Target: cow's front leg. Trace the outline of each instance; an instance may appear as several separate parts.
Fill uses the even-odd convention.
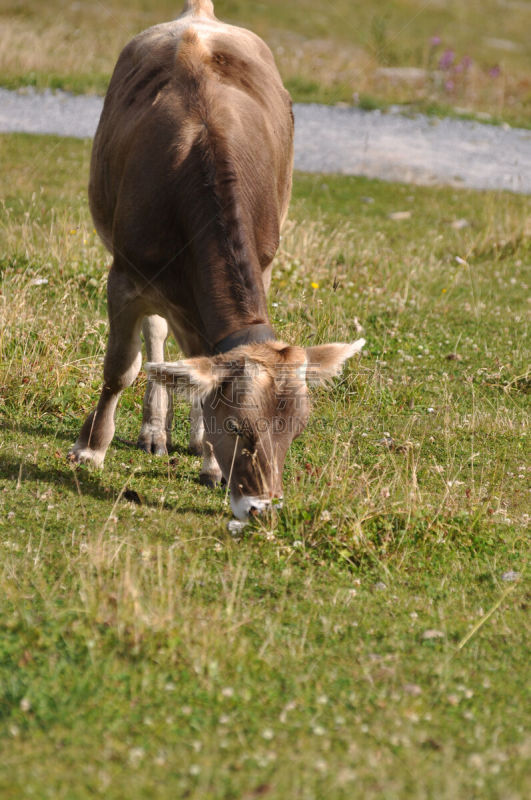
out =
[[[221,482],[222,474],[214,454],[212,446],[206,439],[202,405],[199,399],[193,398],[190,413],[190,437],[189,450],[192,454],[204,456],[199,479],[201,484],[212,488]]]
[[[190,412],[190,429],[189,452],[194,455],[203,455],[204,424],[202,407],[200,399],[194,398],[193,397]]]
[[[207,440],[204,436],[203,443],[203,461],[199,478],[200,484],[213,488],[222,481],[222,473],[218,463],[215,457],[212,445]]]
[[[170,451],[171,445],[171,429],[173,417],[173,406],[171,389],[152,381],[148,381],[144,399],[142,425],[137,444],[139,448],[156,455],[163,455]],[[156,315],[152,315],[145,318],[142,329],[146,347],[147,361],[159,363],[164,362],[164,345],[168,335],[168,324],[165,318]]]
[[[222,478],[221,470],[215,457],[212,445],[208,442],[205,433],[205,428],[202,405],[200,400],[193,398],[190,414],[190,421],[191,425],[189,451],[194,454],[203,456],[203,460],[199,478],[201,484],[212,488],[219,484]]]
[[[117,272],[113,266],[109,273],[107,291],[108,295],[109,335],[104,364],[104,383],[96,409],[89,414],[81,430],[78,440],[69,452],[69,460],[79,463],[91,463],[99,467],[103,465],[106,451],[114,435],[114,416],[119,397],[123,389],[131,385],[138,373],[141,365],[141,349],[140,332],[143,314],[142,306],[133,287],[123,272]]]

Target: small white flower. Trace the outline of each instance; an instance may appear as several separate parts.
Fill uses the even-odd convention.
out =
[[[139,764],[143,759],[145,755],[145,750],[140,747],[132,748],[129,752],[129,761],[131,765],[135,766]]]
[[[520,578],[520,573],[516,571],[511,570],[506,572],[501,576],[503,581],[508,582],[514,582],[519,580]]]
[[[26,697],[24,697],[20,702],[20,707],[23,712],[29,712],[31,709],[31,704],[30,700]]]
[[[262,738],[263,738],[268,741],[273,739],[274,737],[274,733],[271,729],[267,728],[262,731]]]
[[[429,629],[424,631],[422,635],[422,640],[431,640],[440,638],[444,638],[444,632],[434,629]]]

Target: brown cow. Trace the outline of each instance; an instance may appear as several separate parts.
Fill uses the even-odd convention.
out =
[[[240,520],[282,496],[281,476],[287,447],[306,425],[309,413],[307,382],[319,382],[339,373],[345,360],[359,350],[363,343],[323,345],[304,349],[277,341],[268,319],[266,297],[281,226],[287,212],[291,188],[293,151],[293,120],[290,97],[283,86],[269,48],[253,33],[217,21],[210,0],[188,0],[180,18],[142,32],[122,50],[110,83],[93,147],[89,193],[91,210],[98,232],[114,258],[108,279],[109,337],[104,367],[104,383],[97,408],[88,416],[69,458],[101,466],[114,433],[114,414],[121,391],[133,382],[141,366],[141,329],[150,363],[139,447],[160,455],[170,447],[171,386],[187,391],[193,402],[191,448],[203,450],[202,482],[214,484],[224,478],[230,486],[232,509]],[[187,358],[177,363],[164,363],[164,343],[170,329]]]

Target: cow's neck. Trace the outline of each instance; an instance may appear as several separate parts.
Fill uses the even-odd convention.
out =
[[[242,345],[272,341],[276,339],[274,332],[270,324],[259,324],[250,325],[236,330],[216,343],[213,349],[214,354],[222,354]]]
[[[246,201],[237,161],[222,135],[205,122],[205,131],[192,148],[193,162],[202,176],[202,189],[199,205],[193,218],[195,230],[200,226],[198,233],[192,240],[195,264],[199,266],[195,279],[195,295],[204,333],[205,343],[210,351],[214,352],[216,344],[231,335],[250,327],[269,325],[266,296],[257,246],[254,214]],[[184,217],[189,217],[189,212],[185,211]]]
[[[258,261],[254,264],[248,260],[242,262],[237,259],[222,259],[215,266],[202,266],[198,300],[198,306],[202,324],[204,341],[210,353],[221,352],[220,344],[224,352],[241,344],[269,340],[275,337],[268,318],[266,297]],[[208,258],[207,265],[214,263]]]

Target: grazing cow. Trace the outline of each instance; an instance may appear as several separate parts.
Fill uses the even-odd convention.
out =
[[[104,366],[104,382],[97,408],[88,417],[68,457],[101,466],[114,433],[114,414],[121,391],[133,382],[141,366],[141,330],[150,362],[139,446],[150,453],[165,454],[170,446],[172,387],[187,392],[192,401],[191,450],[203,452],[202,482],[214,485],[223,478],[230,486],[232,510],[240,520],[266,508],[283,494],[281,476],[288,444],[305,428],[309,413],[307,383],[323,381],[339,373],[345,360],[360,349],[362,342],[308,347],[291,346],[277,340],[268,319],[266,297],[281,226],[287,212],[292,181],[293,125],[290,96],[284,88],[268,46],[249,31],[221,23],[215,17],[211,0],[187,0],[183,13],[176,20],[150,28],[131,41],[122,52],[113,73],[93,147],[89,192],[90,205],[96,228],[114,258],[108,277],[109,337]],[[175,363],[164,363],[164,344],[170,329],[187,358]]]

